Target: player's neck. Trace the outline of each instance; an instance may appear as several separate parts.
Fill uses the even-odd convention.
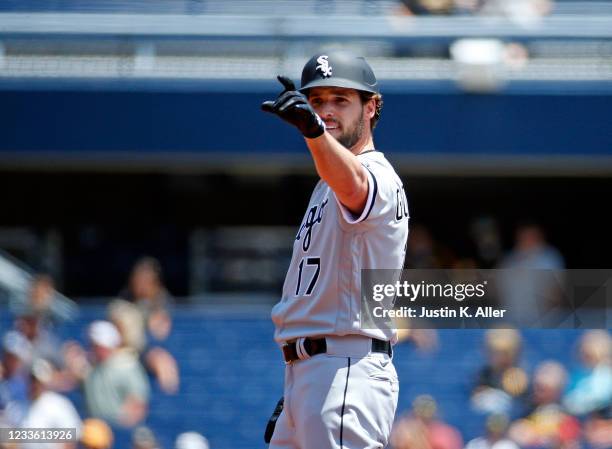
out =
[[[374,147],[372,135],[370,133],[370,135],[366,137],[363,141],[360,141],[351,148],[350,151],[355,155],[357,155],[367,151],[371,151],[374,150]]]

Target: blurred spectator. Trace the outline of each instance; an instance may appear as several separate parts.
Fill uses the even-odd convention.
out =
[[[164,340],[170,334],[172,322],[167,309],[170,304],[172,298],[163,284],[161,265],[157,260],[151,257],[144,257],[137,262],[132,269],[128,283],[128,287],[120,293],[120,297],[134,302],[139,308],[143,314],[148,332],[157,340]]]
[[[506,433],[509,423],[508,416],[501,414],[492,414],[487,418],[486,425],[486,436],[476,438],[468,442],[464,449],[520,449],[516,443],[506,437]]]
[[[537,24],[543,16],[549,15],[553,8],[553,0],[485,0],[480,8],[479,13],[483,15],[492,16],[500,16],[505,17],[522,25],[527,26]]]
[[[509,433],[511,438],[524,448],[572,448],[577,447],[580,430],[580,424],[575,418],[567,414],[559,403],[566,381],[566,370],[556,361],[547,361],[538,365],[534,374],[531,398],[533,410],[524,418],[518,420],[512,424]]]
[[[562,273],[557,273],[564,268],[564,262],[560,252],[547,243],[543,231],[539,225],[531,222],[527,222],[519,226],[516,231],[516,240],[514,248],[502,261],[499,268],[503,269],[498,276],[498,291],[500,303],[507,311],[506,316],[520,327],[528,327],[532,325],[543,325],[545,320],[555,319],[560,308],[562,296]]]
[[[482,268],[491,268],[495,266],[502,254],[502,246],[499,227],[497,222],[494,218],[487,216],[483,216],[472,221],[470,228],[472,238],[476,247],[476,252],[479,264]]]
[[[463,445],[462,437],[456,429],[436,418],[437,405],[434,399],[428,395],[423,395],[417,397],[413,402],[413,409],[410,415],[402,416],[395,424],[390,437],[390,444],[393,449],[461,449]]]
[[[43,316],[36,313],[28,313],[18,317],[15,322],[15,327],[30,343],[32,350],[32,358],[39,358],[47,360],[54,364],[55,367],[59,368],[63,367],[63,356],[61,346],[61,341],[55,334],[51,327],[43,321]]]
[[[154,434],[150,428],[144,426],[140,426],[135,429],[132,434],[132,449],[159,449],[160,447],[158,442]]]
[[[569,388],[564,398],[563,402],[570,413],[583,416],[595,412],[603,416],[612,404],[612,341],[608,330],[592,330],[583,335],[580,342],[580,353],[582,368],[574,371],[571,375]]]
[[[149,386],[147,377],[133,350],[129,348],[121,348],[121,337],[119,331],[112,323],[105,321],[95,321],[89,327],[88,331],[94,362],[90,365],[81,349],[76,345],[70,346],[66,354],[66,362],[75,376],[83,381],[85,400],[90,415],[126,427],[131,427],[141,422],[146,417],[149,394]]]
[[[522,397],[528,388],[528,378],[526,373],[519,365],[519,358],[521,347],[521,337],[518,331],[513,329],[492,329],[487,332],[486,337],[487,364],[479,371],[477,384],[472,394],[471,402],[474,409],[481,412],[490,413],[510,413],[514,407],[513,400]]]
[[[30,301],[31,311],[38,314],[43,314],[51,313],[51,307],[55,290],[54,281],[50,275],[41,273],[35,276],[32,280],[30,290]]]
[[[38,358],[46,360],[52,363],[54,368],[53,374],[54,376],[50,386],[53,390],[65,392],[73,389],[76,385],[73,377],[70,372],[66,369],[64,362],[63,342],[57,337],[49,322],[44,320],[42,315],[34,313],[29,313],[18,317],[15,322],[15,328],[27,339],[31,346],[32,350],[32,359]]]
[[[434,240],[429,230],[423,224],[412,224],[410,232],[410,236],[407,243],[407,247],[405,267],[411,269],[448,268],[452,266],[453,260],[453,256],[449,251]]]
[[[53,278],[48,273],[38,273],[32,277],[28,290],[24,295],[16,295],[11,297],[10,308],[13,314],[17,316],[32,315],[38,316],[46,325],[53,325],[71,319],[74,313],[71,306],[68,306],[58,299],[58,295]],[[67,298],[63,298],[65,302]]]
[[[611,367],[612,349],[612,344],[609,331],[605,330],[594,330],[585,333],[581,338],[580,353],[583,367],[571,373],[570,384],[563,402],[569,412],[585,417],[584,430],[584,437],[591,448],[598,449],[606,449],[612,447],[612,371]]]
[[[523,25],[531,25],[535,23],[542,17],[549,14],[553,9],[553,0],[399,0],[400,6],[398,14],[409,15],[439,15],[462,14],[476,14],[499,17],[506,17]]]
[[[32,364],[30,372],[30,395],[31,403],[21,426],[25,428],[66,428],[75,429],[77,439],[81,429],[81,421],[73,404],[65,397],[49,389],[49,386],[53,379],[53,367],[49,362],[43,359],[36,359]],[[32,443],[27,446],[33,449],[76,449],[76,439],[75,441],[52,443]]]
[[[111,429],[105,421],[93,418],[88,418],[83,423],[79,447],[83,449],[111,449],[113,441],[113,434]]]
[[[0,362],[0,421],[7,425],[15,426],[22,420],[26,410],[28,401],[28,375],[29,365],[31,361],[31,346],[27,339],[18,332],[14,331],[8,331],[3,338],[3,347],[2,358]]]
[[[110,302],[107,308],[108,319],[115,325],[121,336],[122,340],[122,346],[130,348],[140,354],[146,347],[147,343],[147,339],[145,327],[145,320],[137,305],[131,302],[121,299],[117,299]]]
[[[400,0],[401,5],[400,14],[413,15],[448,15],[454,13],[454,0]]]
[[[592,414],[585,423],[583,430],[585,439],[591,449],[608,449],[612,447],[612,416],[610,412],[610,407],[608,407],[605,412]]]
[[[423,352],[430,352],[434,351],[438,348],[439,344],[437,330],[433,329],[426,329],[412,328],[409,319],[399,318],[394,318],[394,322],[396,323],[398,338],[398,343],[406,341],[412,343],[419,350]]]
[[[540,269],[547,269],[552,270],[565,268],[563,258],[559,251],[547,243],[546,238],[542,229],[539,225],[533,222],[525,222],[517,227],[515,237],[515,244],[514,248],[502,262],[502,268],[517,268]]]
[[[463,14],[476,14],[499,17],[505,17],[524,25],[531,25],[535,23],[542,17],[551,13],[553,9],[553,0],[399,0],[400,6],[398,14],[405,15],[440,15]]]
[[[33,276],[30,282],[29,288],[25,297],[11,303],[11,308],[14,314],[18,316],[29,314],[33,314],[43,316],[51,320],[54,318],[54,312],[52,308],[55,291],[54,281],[50,275],[44,273],[40,273]]]
[[[161,389],[168,394],[172,394],[178,392],[179,382],[179,375],[178,366],[173,356],[166,350],[158,346],[150,348],[147,347],[144,318],[135,304],[122,300],[114,300],[109,305],[108,310],[109,320],[116,326],[120,333],[122,338],[122,348],[129,348],[138,354],[144,366],[155,378],[158,382]]]
[[[177,436],[175,443],[175,449],[209,449],[209,445],[208,441],[204,436],[199,433],[195,432],[184,432]]]

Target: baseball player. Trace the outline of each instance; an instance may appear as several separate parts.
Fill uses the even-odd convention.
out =
[[[263,110],[274,114],[297,128],[303,135],[320,177],[294,241],[293,253],[280,301],[273,309],[272,318],[276,327],[275,339],[281,347],[286,366],[284,392],[284,403],[271,438],[270,448],[320,449],[333,448],[360,449],[385,447],[392,427],[399,390],[397,375],[391,359],[396,329],[360,329],[360,270],[378,268],[397,269],[403,266],[408,230],[407,201],[401,181],[382,153],[375,150],[371,133],[381,113],[382,102],[374,72],[364,59],[346,51],[315,54],[304,66],[299,91],[287,77],[278,76],[285,90],[275,100],[262,103]]]

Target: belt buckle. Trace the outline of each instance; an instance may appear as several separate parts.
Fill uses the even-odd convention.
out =
[[[281,347],[283,354],[284,361],[285,365],[292,365],[294,361],[295,360],[291,360],[290,354],[288,352],[290,345],[287,341]]]

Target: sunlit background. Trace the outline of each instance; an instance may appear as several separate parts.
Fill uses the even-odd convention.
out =
[[[284,364],[272,337],[271,306],[278,300],[296,230],[318,177],[302,139],[294,129],[260,112],[259,104],[280,92],[275,76],[283,73],[298,82],[303,64],[317,51],[344,47],[365,55],[379,79],[385,107],[374,140],[403,178],[412,217],[406,268],[489,268],[526,266],[539,269],[610,268],[612,175],[612,1],[520,0],[5,0],[0,2],[0,318],[0,428],[38,421],[32,407],[41,391],[68,397],[57,417],[102,418],[112,427],[113,444],[102,420],[84,421],[82,447],[105,448],[249,449],[264,446],[262,431],[282,391]],[[397,421],[390,448],[408,449],[481,449],[543,448],[612,448],[610,331],[547,330],[503,331],[407,331],[394,356],[401,383]],[[102,389],[91,375],[109,355],[121,361]],[[127,400],[117,405],[103,388],[126,379]]]

